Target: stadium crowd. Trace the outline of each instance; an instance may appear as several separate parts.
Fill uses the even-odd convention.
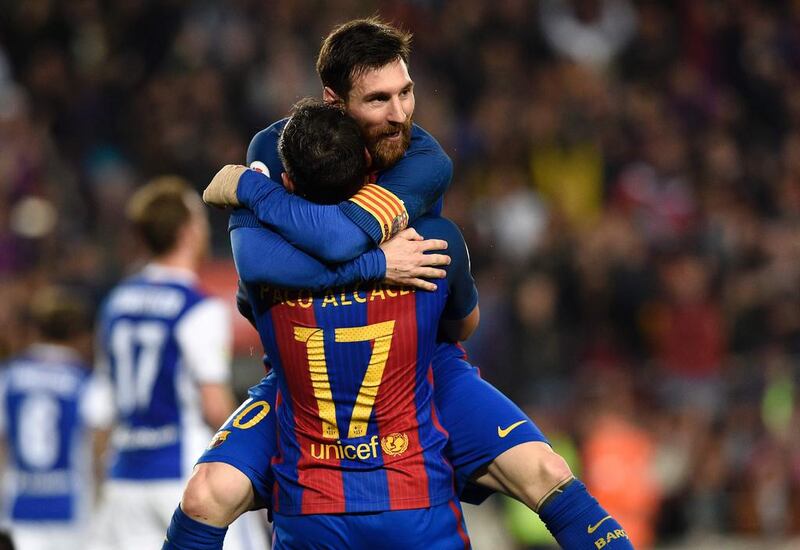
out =
[[[320,94],[313,59],[321,39],[336,22],[376,12],[415,33],[412,67],[417,97],[416,121],[438,138],[454,162],[455,176],[445,202],[445,213],[464,228],[481,297],[482,325],[467,347],[483,375],[524,406],[561,449],[597,497],[644,546],[697,533],[751,533],[780,537],[800,533],[800,406],[796,391],[800,352],[800,18],[800,2],[688,0],[670,3],[620,0],[465,0],[217,2],[125,0],[121,2],[31,0],[11,3],[0,20],[0,282],[0,359],[27,342],[26,305],[37,289],[51,281],[73,284],[98,300],[120,276],[133,251],[122,223],[125,202],[140,182],[160,173],[178,173],[202,189],[222,164],[243,162],[249,138],[303,96]],[[215,255],[229,258],[225,214],[213,212]],[[518,532],[521,547],[541,544],[534,534]]]

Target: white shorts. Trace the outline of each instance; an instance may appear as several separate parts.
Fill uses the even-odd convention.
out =
[[[181,481],[138,482],[113,480],[106,483],[99,505],[99,511],[90,550],[157,550],[161,548],[173,514],[180,501],[185,484]],[[235,521],[229,529],[225,539],[224,550],[263,550],[269,548],[265,525],[258,513],[247,513]]]
[[[11,525],[10,530],[11,537],[14,544],[15,550],[79,550],[85,545],[86,537],[86,530],[78,527],[70,526],[56,526],[49,524],[40,525],[33,522],[22,524],[16,523]]]

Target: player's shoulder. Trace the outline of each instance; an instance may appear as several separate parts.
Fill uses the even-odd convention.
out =
[[[273,123],[256,133],[250,143],[258,143],[270,140],[276,140],[279,136],[290,118],[283,118]]]
[[[192,277],[187,273],[172,273],[166,270],[162,271],[152,266],[147,266],[140,271],[126,278],[114,287],[103,300],[100,307],[100,320],[105,323],[110,322],[120,316],[152,316],[175,319],[194,306],[209,299],[209,295],[200,285],[197,279]]]
[[[426,238],[435,238],[445,240],[451,244],[463,242],[463,236],[457,224],[447,218],[439,216],[425,215],[414,221],[411,225],[422,235]]]
[[[411,140],[409,145],[408,152],[411,153],[419,150],[428,151],[435,151],[445,154],[443,149],[437,140],[428,132],[420,126],[416,124],[412,124]]]
[[[453,167],[452,161],[436,139],[420,126],[414,124],[412,130],[410,143],[403,160],[415,160],[414,166],[424,166],[425,173],[432,173],[437,175],[445,185],[449,184],[452,175]]]
[[[211,320],[227,322],[230,316],[230,309],[227,303],[220,298],[216,296],[203,293],[198,295],[198,298],[192,303],[188,305],[185,317],[190,318],[201,318],[207,321]]]
[[[283,170],[281,162],[278,153],[278,143],[282,131],[288,121],[287,117],[274,123],[255,134],[248,147],[247,154],[247,164],[250,168],[261,172],[278,182],[280,181],[280,174]]]

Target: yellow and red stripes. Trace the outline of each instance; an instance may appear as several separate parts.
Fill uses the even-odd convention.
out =
[[[406,227],[408,222],[408,216],[403,201],[390,191],[378,185],[370,183],[364,186],[349,200],[362,208],[375,218],[381,229],[381,242],[385,241]]]

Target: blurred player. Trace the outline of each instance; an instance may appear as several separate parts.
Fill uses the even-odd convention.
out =
[[[378,172],[376,185],[368,185],[348,201],[336,206],[316,206],[285,194],[276,183],[283,169],[275,148],[285,121],[280,121],[256,135],[248,151],[248,163],[265,175],[239,168],[224,168],[206,192],[213,204],[251,207],[260,221],[277,230],[302,249],[329,261],[341,261],[369,249],[370,241],[382,242],[402,228],[406,222],[429,210],[439,212],[441,196],[452,175],[449,160],[433,138],[411,122],[415,101],[408,69],[409,37],[389,26],[373,20],[358,20],[341,26],[325,39],[317,65],[324,87],[324,99],[342,104],[360,125]],[[446,400],[436,399],[451,438],[448,455],[455,467],[460,488],[471,478],[489,489],[507,492],[538,512],[558,541],[565,547],[578,548],[594,543],[620,548],[630,546],[624,529],[594,501],[580,481],[574,479],[564,460],[552,451],[542,434],[522,412],[479,378],[457,349],[444,349],[433,362],[437,386],[452,388]],[[468,501],[479,502],[487,495],[483,492]]]
[[[108,373],[114,393],[117,421],[111,440],[112,456],[104,498],[105,517],[99,545],[110,550],[158,548],[189,473],[217,427],[223,424],[234,407],[229,385],[231,329],[229,316],[223,303],[206,295],[198,288],[197,269],[206,252],[209,238],[206,214],[198,195],[183,179],[161,177],[138,190],[129,203],[128,216],[151,257],[146,267],[114,288],[102,306],[98,330],[98,370]],[[245,515],[242,522],[237,522],[225,548],[265,547],[264,535],[247,523],[255,519]]]
[[[31,318],[39,340],[20,355],[10,360],[0,379],[0,433],[9,452],[9,470],[5,477],[4,516],[10,523],[13,540],[18,550],[77,550],[85,543],[94,494],[93,467],[99,459],[103,432],[110,424],[112,413],[109,398],[93,380],[88,359],[91,353],[91,314],[86,303],[77,296],[63,289],[48,287],[37,292],[31,307]]]

